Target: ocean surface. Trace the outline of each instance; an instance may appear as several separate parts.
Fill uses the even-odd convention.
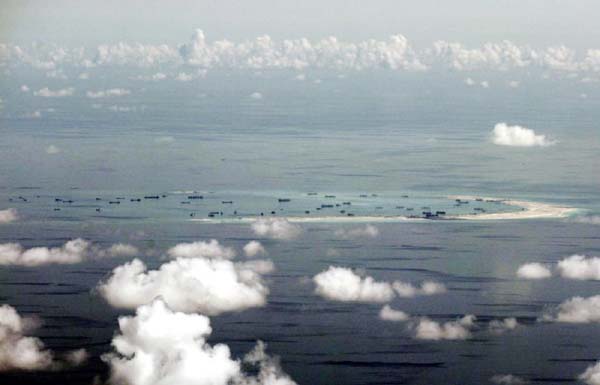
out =
[[[103,247],[124,241],[155,253],[139,256],[153,269],[165,262],[164,251],[178,243],[213,239],[239,250],[250,240],[260,240],[277,270],[266,277],[270,291],[267,306],[211,317],[211,344],[227,343],[236,358],[251,350],[257,339],[267,343],[269,353],[279,356],[284,370],[299,384],[484,384],[498,374],[513,374],[535,383],[578,383],[577,376],[600,358],[600,325],[541,322],[542,316],[570,297],[598,295],[599,282],[567,280],[557,277],[533,282],[516,278],[516,269],[525,262],[554,263],[572,254],[600,255],[600,225],[590,218],[600,214],[600,92],[597,87],[565,78],[541,79],[529,74],[478,74],[490,82],[490,89],[466,87],[463,74],[400,74],[389,71],[362,73],[307,72],[305,81],[296,80],[294,72],[210,72],[203,80],[186,83],[141,81],[119,68],[92,77],[76,91],[80,97],[42,99],[18,91],[22,83],[59,88],[59,79],[41,79],[25,71],[2,80],[3,107],[0,111],[0,209],[17,208],[20,220],[0,225],[0,243],[18,242],[25,247],[57,247],[74,238],[83,238]],[[0,384],[91,384],[95,377],[105,378],[109,369],[99,356],[111,350],[110,341],[118,329],[117,318],[132,311],[111,308],[95,289],[115,268],[133,258],[109,258],[75,264],[34,267],[0,266],[0,302],[12,305],[23,315],[37,315],[44,323],[35,335],[56,352],[84,347],[92,357],[83,367],[55,372],[2,372]],[[418,282],[431,279],[444,284],[449,291],[442,295],[393,299],[392,308],[445,323],[471,313],[478,318],[469,340],[416,340],[407,323],[379,320],[380,304],[334,302],[317,296],[311,278],[331,265],[355,268],[379,280]],[[294,240],[277,240],[256,236],[248,222],[196,220],[218,211],[217,219],[235,217],[335,215],[406,215],[408,206],[416,212],[441,210],[456,214],[472,213],[474,204],[490,212],[511,212],[517,208],[491,202],[473,202],[457,207],[451,196],[459,194],[536,201],[579,209],[566,218],[476,221],[468,220],[417,220],[374,224],[380,232],[376,237],[340,237],[336,230],[357,228],[365,223],[299,223],[304,232]],[[523,125],[558,141],[554,146],[527,148],[497,146],[490,142],[490,132],[498,121]],[[83,97],[83,90],[123,87],[133,90],[127,97],[96,101]],[[488,332],[489,321],[515,316],[520,326],[501,335]],[[39,119],[25,117],[34,110],[43,111]],[[520,88],[507,87],[508,80],[520,80]],[[61,150],[55,154],[47,154],[49,144]],[[189,200],[190,195],[202,195],[203,199]],[[157,194],[161,199],[142,199]]]

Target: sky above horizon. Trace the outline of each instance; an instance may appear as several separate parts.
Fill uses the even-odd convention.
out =
[[[498,42],[505,39],[533,46],[566,45],[578,50],[593,47],[600,39],[600,24],[596,20],[600,10],[600,3],[592,0],[517,0],[399,1],[383,0],[366,3],[357,0],[303,1],[269,1],[263,0],[248,2],[238,0],[210,1],[177,0],[173,1],[141,1],[59,0],[50,2],[38,0],[4,0],[0,13],[0,42],[22,44],[38,41],[48,43],[90,46],[121,41],[132,41],[150,44],[164,43],[171,44],[185,42],[196,28],[204,29],[209,40],[225,39],[239,41],[266,34],[276,39],[297,38],[319,39],[329,36],[337,36],[345,40],[384,39],[391,35],[402,34],[417,46],[428,45],[437,40],[459,41],[467,45],[480,45],[486,42]]]

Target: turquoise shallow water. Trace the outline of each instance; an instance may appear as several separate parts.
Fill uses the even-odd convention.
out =
[[[462,215],[480,216],[486,214],[519,212],[521,208],[503,203],[499,200],[484,198],[471,199],[433,196],[413,196],[395,193],[336,193],[268,191],[256,192],[233,191],[223,192],[187,190],[176,190],[164,192],[124,192],[88,191],[76,189],[52,194],[36,189],[15,190],[3,199],[18,210],[20,215],[32,221],[92,221],[121,220],[158,223],[191,220],[222,221],[249,220],[260,218],[285,218],[323,220],[330,218],[343,218],[347,221],[383,218],[430,219],[443,220]]]

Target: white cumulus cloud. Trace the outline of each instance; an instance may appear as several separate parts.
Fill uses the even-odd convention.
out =
[[[61,152],[60,148],[59,148],[55,145],[49,145],[46,149],[46,153],[50,155],[54,155],[59,153]]]
[[[560,275],[565,278],[579,280],[600,280],[600,257],[587,257],[583,255],[573,255],[558,262],[557,269]]]
[[[555,312],[555,315],[548,314],[544,315],[543,319],[549,321],[572,323],[596,323],[600,322],[600,295],[585,298],[577,296],[569,299],[559,304]]]
[[[471,334],[470,330],[474,325],[476,318],[474,315],[465,315],[464,317],[454,321],[446,322],[442,324],[431,320],[425,317],[419,319],[415,327],[416,337],[418,339],[433,340],[463,340],[469,338]]]
[[[42,341],[35,337],[26,336],[25,333],[31,332],[39,326],[39,321],[35,319],[20,316],[14,308],[5,304],[0,306],[0,371],[17,370],[44,370],[51,369],[55,370],[64,367],[65,363],[56,360],[52,351],[46,349]],[[67,352],[65,359],[67,364],[74,365],[79,365],[87,358],[87,354],[83,348],[75,351]]]
[[[520,385],[525,384],[528,382],[527,381],[520,377],[510,374],[504,374],[502,375],[494,375],[490,380],[492,383],[502,385]]]
[[[207,258],[230,259],[234,258],[236,254],[235,249],[221,245],[215,238],[207,242],[200,241],[189,243],[181,243],[169,249],[166,253],[172,258]]]
[[[243,247],[244,254],[248,257],[254,257],[258,255],[262,255],[266,254],[266,250],[260,242],[254,240],[249,242]]]
[[[584,382],[589,385],[600,385],[600,362],[599,362],[594,365],[588,367],[582,374],[577,377]]]
[[[506,331],[513,330],[519,325],[517,320],[513,317],[509,317],[501,320],[493,320],[487,325],[490,331],[495,334],[501,334]]]
[[[541,146],[546,146],[555,144],[555,142],[548,139],[545,135],[537,134],[531,129],[517,125],[511,126],[503,122],[496,124],[492,132],[492,142],[497,145],[508,146],[526,147]]]
[[[49,88],[45,87],[37,91],[33,91],[35,96],[48,97],[61,97],[72,96],[74,93],[75,89],[72,87],[62,89],[54,90],[50,90]]]
[[[288,240],[296,238],[302,233],[302,228],[296,224],[290,223],[287,219],[281,218],[261,218],[252,223],[251,227],[255,234],[259,236],[276,239],[284,240]]]
[[[110,366],[109,384],[148,385],[186,384],[227,385],[233,384],[246,385],[295,385],[294,381],[282,371],[276,359],[266,355],[264,343],[259,342],[254,350],[247,354],[242,361],[232,358],[230,348],[224,344],[209,345],[207,341],[212,332],[209,318],[203,315],[174,312],[161,298],[151,303],[137,308],[135,316],[119,317],[120,333],[113,338],[112,345],[115,351],[104,355],[102,359]],[[246,374],[242,369],[242,363],[256,367],[256,375]]]
[[[432,295],[445,293],[447,290],[443,284],[432,281],[423,281],[420,287],[416,287],[409,283],[404,282],[400,281],[394,281],[392,285],[395,291],[399,297],[407,298],[411,298],[420,295]]]
[[[407,321],[410,317],[408,314],[402,311],[396,310],[391,308],[388,304],[382,307],[379,313],[379,318],[386,321],[393,321],[397,322],[402,321]]]
[[[552,276],[552,273],[549,268],[539,263],[527,263],[520,266],[517,271],[517,275],[519,278],[535,280],[548,278]]]
[[[119,88],[113,88],[111,89],[95,91],[87,91],[85,95],[89,98],[102,98],[116,96],[122,96],[131,94],[131,91],[127,89]]]
[[[109,248],[103,249],[84,239],[78,238],[67,242],[63,246],[50,248],[46,247],[37,247],[26,249],[17,243],[8,243],[0,244],[0,265],[15,265],[32,267],[50,264],[73,264],[80,263],[86,260],[95,258],[133,256],[139,252],[137,248],[133,246],[124,244],[119,244],[113,245]]]
[[[245,264],[237,264],[229,260],[200,258],[179,258],[159,266],[158,270],[148,270],[145,264],[137,259],[115,268],[109,278],[98,286],[98,290],[108,303],[115,307],[132,309],[150,302],[160,295],[173,310],[188,312],[198,312],[203,314],[212,315],[233,311],[241,311],[249,308],[265,306],[269,290],[263,281],[261,273],[272,268],[263,263]]]
[[[339,301],[374,302],[389,302],[394,296],[394,292],[390,283],[384,282],[377,282],[371,276],[362,277],[350,269],[340,267],[330,266],[328,269],[314,276],[313,281],[316,286],[315,292],[319,295],[327,299]]]

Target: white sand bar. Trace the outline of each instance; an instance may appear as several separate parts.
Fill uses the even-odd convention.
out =
[[[495,201],[501,204],[518,207],[519,211],[492,213],[477,213],[458,215],[447,215],[432,220],[418,217],[398,216],[284,216],[278,217],[294,223],[377,223],[394,222],[417,221],[434,221],[463,220],[509,220],[532,219],[549,219],[564,218],[576,213],[578,209],[573,207],[561,206],[538,202],[530,201],[512,200],[496,198],[469,196],[451,196],[450,199],[474,200],[479,199],[490,201]],[[255,216],[249,217],[221,218],[195,218],[190,220],[195,222],[216,223],[251,223],[263,217]]]
[[[555,218],[564,218],[576,213],[579,209],[571,207],[554,205],[540,202],[502,199],[494,198],[484,198],[465,196],[453,196],[452,199],[476,200],[474,199],[492,200],[497,201],[503,204],[521,208],[520,211],[497,213],[486,213],[470,214],[451,216],[453,219],[476,220],[498,220],[533,219],[546,218],[550,219]]]

